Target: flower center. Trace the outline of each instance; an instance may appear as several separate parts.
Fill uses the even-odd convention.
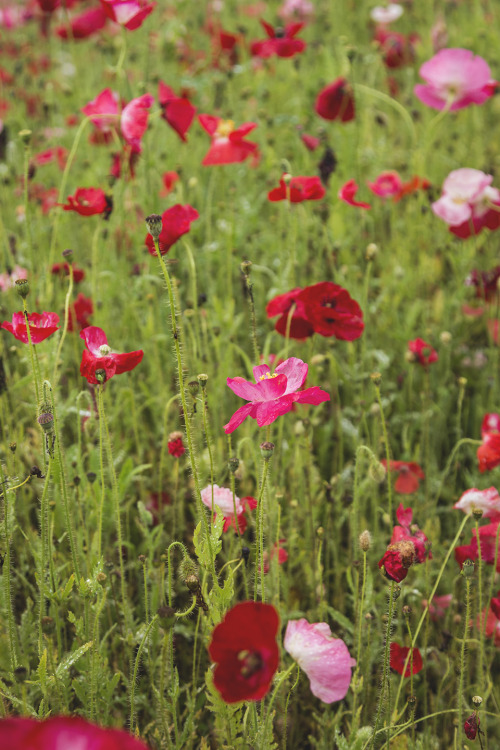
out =
[[[108,356],[111,352],[111,348],[108,345],[104,344],[99,347],[99,356],[102,357]]]
[[[228,137],[234,130],[234,121],[230,120],[221,120],[219,123],[215,132],[215,135],[221,137]]]
[[[276,373],[272,374],[268,373],[264,373],[266,374],[261,375],[259,379],[262,380],[276,378],[278,374]]]
[[[247,650],[243,650],[238,653],[237,659],[241,662],[240,674],[245,678],[249,678],[262,668],[263,662],[262,658],[258,652],[250,652]]]

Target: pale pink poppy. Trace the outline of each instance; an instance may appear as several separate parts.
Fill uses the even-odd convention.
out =
[[[491,186],[494,177],[474,168],[462,168],[451,172],[443,183],[442,194],[438,200],[432,204],[432,211],[450,226],[450,231],[463,238],[479,233],[484,226],[492,230],[497,229],[500,225],[500,190]]]
[[[370,12],[370,18],[378,24],[387,25],[399,19],[402,15],[404,11],[401,5],[395,3],[391,3],[386,6],[375,6]]]
[[[309,678],[311,691],[316,697],[326,703],[342,700],[347,693],[351,679],[351,670],[356,664],[356,660],[351,657],[347,647],[343,640],[332,637],[329,625],[325,623],[309,623],[303,618],[299,620],[289,620],[284,639],[284,648],[294,659]]]
[[[451,111],[459,110],[472,104],[481,104],[493,95],[497,82],[492,80],[490,67],[483,58],[476,56],[469,50],[458,48],[442,49],[432,58],[422,65],[419,72],[427,84],[417,84],[414,89],[415,95],[426,105],[434,109],[441,110],[447,108]]]
[[[233,494],[231,489],[217,486],[215,483],[212,488],[210,485],[201,491],[201,497],[203,504],[212,510],[212,489],[213,491],[214,510],[217,505],[225,518],[226,517],[234,514]],[[243,502],[235,495],[236,514],[239,515],[245,511]]]
[[[14,269],[10,272],[4,272],[0,274],[0,291],[5,291],[10,288],[14,287],[17,280],[23,279],[27,279],[28,274],[27,270],[23,268],[18,265],[16,265]]]
[[[463,493],[459,501],[456,502],[453,507],[461,510],[468,514],[472,514],[475,509],[482,510],[484,518],[490,518],[495,521],[500,519],[500,496],[496,488],[492,487],[482,490],[473,488]]]

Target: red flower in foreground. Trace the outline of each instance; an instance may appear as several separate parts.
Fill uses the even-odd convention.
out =
[[[182,96],[177,96],[172,89],[161,81],[159,83],[158,99],[163,112],[162,117],[173,129],[183,141],[187,141],[186,134],[190,127],[196,113],[196,109],[186,97]]]
[[[371,204],[364,202],[355,200],[355,196],[359,188],[359,187],[355,180],[351,179],[343,185],[340,189],[338,193],[338,198],[346,203],[351,206],[366,209],[371,209]]]
[[[259,158],[259,149],[256,143],[245,140],[245,136],[255,128],[258,124],[250,122],[243,124],[236,129],[232,120],[226,120],[210,115],[203,114],[198,116],[201,125],[212,138],[212,143],[202,162],[204,166],[229,164],[241,162],[252,156],[254,166]]]
[[[83,352],[80,368],[80,373],[91,384],[99,384],[108,380],[116,374],[120,374],[133,370],[143,359],[143,350],[126,353],[113,353],[108,344],[106,334],[100,327],[90,326],[81,331],[80,336],[84,341],[86,348]],[[104,370],[104,379],[99,380],[96,376],[96,372]]]
[[[389,470],[394,473],[398,474],[394,487],[395,491],[401,494],[410,494],[419,489],[419,480],[425,478],[425,474],[419,465],[415,462],[395,461],[391,460]],[[388,470],[386,459],[382,459],[381,464]]]
[[[348,122],[354,119],[355,115],[355,108],[353,92],[351,86],[345,78],[340,77],[320,91],[316,99],[315,110],[320,117],[327,120],[339,120],[344,123]]]
[[[314,177],[298,176],[290,178],[288,185],[282,176],[279,187],[272,190],[268,193],[268,201],[275,202],[285,200],[289,200],[293,203],[297,203],[309,200],[320,200],[325,196],[326,192],[320,181],[319,177],[313,176]]]
[[[108,17],[128,30],[135,30],[141,26],[145,18],[153,11],[156,6],[156,2],[147,2],[147,0],[100,0],[102,8]]]
[[[215,686],[226,703],[235,703],[246,700],[259,700],[267,694],[279,663],[279,650],[276,639],[279,627],[279,617],[275,608],[268,604],[247,601],[238,604],[228,611],[221,623],[215,627],[208,650],[211,658],[216,664],[213,678]]]
[[[0,746],[6,750],[53,750],[67,748],[72,748],[80,750],[148,750],[147,746],[140,740],[121,730],[104,728],[97,726],[77,717],[59,716],[40,721],[30,718],[8,718],[0,720]]]
[[[301,22],[287,25],[284,29],[280,27],[275,28],[260,18],[260,22],[264,29],[268,37],[268,39],[255,41],[251,43],[251,54],[256,57],[264,58],[268,58],[275,55],[284,58],[289,58],[304,51],[306,47],[306,43],[302,40],[296,39],[296,35],[301,31],[305,24]]]
[[[480,729],[480,721],[475,710],[464,722],[464,732],[466,736],[469,740],[475,740],[477,734]]]
[[[412,541],[402,541],[390,545],[377,565],[388,579],[399,583],[406,578],[409,569],[416,561],[415,547]]]
[[[405,677],[409,677],[411,674],[415,675],[421,671],[423,667],[423,663],[421,654],[418,648],[414,648],[412,654],[409,658],[405,668],[405,663],[409,653],[410,653],[410,648],[401,646],[395,642],[391,642],[390,647],[390,667],[399,674]]]
[[[408,342],[408,349],[410,353],[414,355],[414,360],[424,367],[427,368],[429,364],[436,362],[438,359],[438,353],[432,346],[420,338]]]
[[[41,314],[35,313],[28,314],[29,330],[32,344],[37,344],[45,340],[58,330],[59,317],[56,313],[43,311]],[[11,322],[4,321],[0,327],[13,334],[16,339],[24,343],[28,343],[28,335],[25,316],[23,312],[13,313]]]
[[[199,218],[199,214],[194,208],[189,205],[184,206],[177,204],[162,213],[162,230],[159,237],[159,246],[161,255],[166,254],[172,246],[182,236],[190,231],[191,222]],[[145,243],[151,255],[156,255],[156,251],[154,241],[152,235],[148,234],[145,239]]]
[[[110,198],[106,196],[103,190],[96,188],[78,188],[73,196],[68,196],[66,204],[61,204],[65,211],[74,211],[83,216],[88,216],[100,214],[105,214],[105,218],[108,218],[112,210],[112,203]]]

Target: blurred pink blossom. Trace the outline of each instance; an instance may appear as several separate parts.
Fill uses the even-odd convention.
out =
[[[28,274],[27,270],[23,268],[18,265],[16,265],[14,269],[10,272],[5,272],[0,274],[0,290],[5,291],[10,288],[14,287],[17,280],[23,279],[27,279]]]
[[[377,23],[385,25],[389,24],[400,18],[404,11],[401,5],[395,3],[391,3],[386,6],[375,6],[370,12],[371,19]]]
[[[451,172],[443,183],[442,194],[438,200],[432,204],[432,211],[450,226],[450,231],[461,238],[465,238],[479,233],[484,226],[492,230],[500,227],[500,190],[491,186],[493,177],[484,173],[479,170],[470,168],[462,168]]]
[[[471,515],[475,509],[482,510],[484,518],[490,518],[495,521],[500,519],[500,496],[496,488],[492,487],[482,490],[473,488],[464,492],[459,500],[455,503],[453,507],[461,510]]]

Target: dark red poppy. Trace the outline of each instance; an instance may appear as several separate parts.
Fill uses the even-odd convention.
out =
[[[57,263],[52,265],[51,272],[54,275],[58,275],[62,277],[68,277],[70,273],[70,268],[69,263],[65,262],[63,263]],[[78,283],[82,281],[85,277],[85,271],[74,264],[73,269],[73,277],[74,283]]]
[[[348,122],[354,119],[355,115],[355,107],[353,91],[351,86],[345,78],[340,77],[320,91],[316,99],[315,110],[320,117],[327,120],[339,120],[344,123]]]
[[[210,147],[202,162],[202,166],[222,165],[242,162],[251,156],[254,166],[258,162],[259,156],[258,144],[244,139],[247,134],[257,127],[257,123],[247,122],[236,128],[233,121],[205,114],[200,114],[198,118],[201,125],[206,132],[210,134],[212,142]]]
[[[482,437],[483,442],[477,451],[477,456],[479,464],[479,471],[483,473],[491,470],[500,464],[500,433],[494,432],[490,433],[484,433]]]
[[[416,55],[415,44],[420,41],[419,35],[414,33],[407,35],[394,31],[389,30],[385,27],[378,27],[374,37],[375,41],[378,42],[384,63],[389,69],[395,69],[410,65],[414,62]]]
[[[394,487],[395,491],[401,494],[410,494],[419,489],[419,479],[425,479],[425,475],[422,469],[417,463],[413,462],[397,461],[391,460],[389,470],[398,475]],[[384,467],[388,470],[386,458],[380,461]]]
[[[146,0],[100,0],[102,8],[108,17],[128,30],[135,30],[140,27],[147,16],[153,11],[156,6],[156,2],[149,2]]]
[[[405,509],[401,502],[396,512],[397,519],[400,525],[394,526],[390,544],[394,544],[403,541],[411,541],[415,547],[416,563],[423,563],[426,559],[432,559],[432,555],[430,551],[430,543],[424,532],[420,530],[416,524],[412,523],[413,515],[413,510],[410,508]]]
[[[364,202],[355,200],[355,196],[359,188],[359,187],[355,180],[351,179],[344,184],[340,189],[338,193],[338,198],[349,205],[365,209],[371,209],[371,204]]]
[[[464,722],[464,732],[469,740],[475,740],[480,727],[480,721],[475,710]]]
[[[333,336],[341,340],[352,341],[359,338],[362,334],[364,329],[363,314],[359,304],[351,298],[347,290],[338,285],[331,282],[322,282],[303,288],[299,298],[306,310],[307,318],[313,326],[315,332],[327,337]]]
[[[401,646],[395,642],[391,642],[390,647],[390,667],[402,676],[406,677],[417,674],[422,670],[423,666],[422,656],[418,648],[413,649],[412,657],[409,658],[404,670],[406,660],[410,652],[410,648]]]
[[[65,211],[74,211],[83,216],[88,216],[102,214],[108,217],[112,210],[112,204],[110,198],[105,194],[103,190],[96,188],[78,188],[73,196],[68,196],[67,200],[67,204],[61,204]]]
[[[195,116],[196,110],[187,97],[181,96],[177,96],[172,89],[161,81],[159,83],[158,98],[162,111],[162,117],[173,129],[183,141],[187,141],[186,134],[190,127]]]
[[[162,213],[162,230],[159,237],[159,243],[160,251],[162,255],[166,254],[169,250],[178,240],[182,236],[190,231],[191,222],[199,218],[199,214],[194,208],[189,205],[184,206],[177,204]],[[148,234],[145,239],[145,243],[151,255],[156,255],[156,251],[152,235]]]
[[[416,557],[414,544],[410,541],[402,541],[390,545],[377,565],[388,579],[399,583],[406,578],[409,567],[415,563]]]
[[[296,288],[288,292],[275,297],[266,305],[266,311],[268,318],[272,318],[278,315],[280,316],[274,328],[282,335],[286,336],[288,325],[289,327],[289,337],[300,340],[307,338],[313,335],[314,329],[307,317],[303,302],[299,298],[303,288]],[[290,313],[294,307],[292,314],[290,318]]]
[[[96,33],[103,28],[106,23],[108,17],[101,7],[96,7],[88,9],[71,19],[69,27],[67,25],[59,26],[56,30],[56,34],[61,38],[65,40],[72,39],[85,39]]]
[[[94,313],[93,304],[91,298],[85,296],[81,293],[79,293],[75,301],[69,308],[68,331],[82,330],[90,325],[90,316]]]
[[[78,750],[149,750],[143,742],[124,731],[99,727],[78,717],[58,716],[41,721],[30,718],[10,718],[0,719],[0,747],[11,750],[55,750],[55,748],[78,748]]]
[[[298,176],[292,177],[287,185],[284,178],[281,178],[279,187],[272,190],[268,193],[268,200],[272,202],[276,202],[284,200],[288,200],[293,203],[297,203],[309,200],[320,200],[327,194],[320,181],[319,177],[313,176],[314,177]]]
[[[41,314],[37,313],[32,313],[28,314],[29,330],[32,344],[37,344],[45,340],[58,330],[59,317],[56,313],[43,311]],[[28,335],[25,316],[23,312],[13,313],[11,322],[4,321],[0,327],[12,333],[16,339],[24,343],[28,344]]]
[[[61,0],[37,0],[39,6],[41,10],[47,13],[51,13],[55,11],[61,4]]]
[[[227,612],[222,622],[213,629],[211,642],[208,649],[210,657],[216,664],[213,678],[215,686],[226,703],[235,703],[247,700],[259,700],[267,694],[279,663],[279,650],[276,640],[279,627],[279,615],[272,605],[250,601],[246,601],[236,605]]]
[[[274,28],[260,18],[260,22],[269,38],[252,42],[250,48],[252,56],[263,58],[268,58],[275,55],[284,58],[289,58],[304,51],[307,45],[304,41],[295,38],[304,26],[303,22],[289,24],[284,28],[280,27]]]
[[[183,436],[181,432],[174,432],[169,435],[167,445],[169,455],[176,457],[180,457],[187,451],[183,443]]]
[[[408,349],[414,356],[416,362],[426,368],[432,363],[436,362],[438,359],[438,353],[432,346],[420,338],[408,342]]]
[[[80,337],[84,340],[86,348],[83,352],[80,368],[81,375],[86,378],[89,383],[94,385],[108,380],[116,374],[121,374],[132,370],[142,361],[143,355],[142,350],[125,353],[113,353],[108,344],[106,334],[102,329],[95,326],[90,326],[81,330]],[[104,377],[100,381],[96,376],[97,371],[104,371]]]

